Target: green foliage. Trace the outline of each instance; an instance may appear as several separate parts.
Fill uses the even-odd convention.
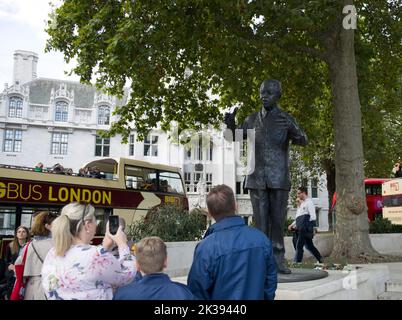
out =
[[[190,213],[173,205],[165,205],[150,213],[146,217],[135,223],[131,226],[128,232],[129,237],[131,237],[133,241],[138,241],[147,236],[158,236],[165,241],[191,241],[200,240],[206,228],[206,217],[201,212],[193,211]]]
[[[134,125],[140,139],[159,123],[164,131],[168,131],[173,124],[179,124],[180,131],[189,128],[197,130],[209,125],[219,126],[222,121],[221,111],[239,103],[238,122],[260,106],[257,88],[263,79],[270,77],[280,79],[284,88],[280,106],[295,117],[309,136],[309,145],[305,148],[295,148],[300,154],[296,167],[302,165],[316,176],[327,169],[324,164],[334,158],[333,107],[327,62],[328,44],[333,38],[335,23],[340,24],[339,17],[342,11],[342,3],[337,0],[302,1],[297,0],[281,1],[262,0],[252,1],[224,0],[202,1],[191,0],[181,1],[92,1],[67,0],[49,16],[47,31],[50,37],[45,50],[61,50],[67,61],[77,57],[77,67],[72,70],[85,82],[91,81],[93,74],[97,74],[97,87],[106,89],[110,94],[124,96],[126,83],[130,83],[130,97],[127,104],[116,109],[119,120],[111,125],[108,135],[121,134],[125,142]],[[402,0],[368,1],[353,1],[358,11],[358,31],[355,36],[357,69],[359,78],[359,89],[363,118],[366,175],[387,176],[397,156],[399,142],[402,138],[400,105],[402,60],[400,46],[401,32],[399,10]]]
[[[378,218],[369,223],[369,232],[372,233],[402,233],[402,225],[394,225],[389,219],[385,218]]]
[[[118,118],[106,134],[110,135],[121,134],[125,142],[134,128],[139,139],[159,124],[163,131],[169,131],[173,125],[178,125],[181,131],[188,128],[197,130],[210,125],[217,127],[222,124],[222,112],[235,105],[240,106],[236,121],[240,124],[249,113],[261,107],[258,88],[263,79],[272,78],[281,80],[283,89],[280,107],[295,117],[310,139],[307,148],[294,148],[301,163],[293,162],[291,167],[320,171],[333,172],[335,152],[337,156],[337,179],[340,189],[348,187],[341,176],[353,177],[357,183],[364,179],[360,162],[365,161],[366,175],[387,175],[397,157],[402,136],[401,89],[402,51],[399,46],[402,35],[400,11],[402,0],[374,1],[357,0],[353,1],[325,0],[308,1],[292,0],[285,1],[263,0],[178,0],[94,1],[66,0],[50,17],[47,29],[49,35],[46,50],[61,50],[68,61],[76,57],[77,65],[73,71],[85,82],[89,82],[96,71],[96,85],[121,98],[126,93],[124,86],[130,83],[130,97],[127,103],[114,111]],[[358,17],[358,31],[342,29],[343,6],[348,3],[356,5]],[[348,191],[363,198],[363,186],[360,182],[360,188]],[[354,239],[345,239],[338,244],[346,245]],[[366,159],[362,159],[362,143]],[[363,142],[360,136],[360,126],[363,132]],[[359,81],[353,76],[356,69]],[[339,97],[348,97],[351,103]],[[343,189],[337,196],[343,197]],[[334,126],[339,127],[334,135]],[[346,206],[342,210],[349,214]]]
[[[289,225],[293,223],[294,219],[293,219],[289,217],[287,217],[287,218],[284,225],[284,236],[292,236],[293,234],[293,232],[288,230]]]

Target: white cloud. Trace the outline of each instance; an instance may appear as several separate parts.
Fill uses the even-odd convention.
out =
[[[0,91],[2,91],[2,85],[6,82],[11,83],[12,79],[13,61],[13,54],[15,50],[24,50],[33,51],[39,54],[38,71],[38,76],[43,77],[74,80],[78,80],[77,76],[68,77],[64,75],[64,71],[69,71],[74,64],[67,66],[63,59],[63,54],[59,52],[44,53],[45,44],[48,36],[45,30],[46,24],[51,8],[49,4],[49,0],[0,0],[0,33],[2,37],[2,46],[0,46]],[[56,5],[60,4],[61,0],[52,0],[51,2]]]
[[[20,23],[26,24],[29,26],[39,30],[44,28],[49,11],[49,5],[48,0],[0,0],[0,16],[8,20],[11,20]]]

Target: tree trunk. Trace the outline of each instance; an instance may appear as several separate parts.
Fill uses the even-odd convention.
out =
[[[369,230],[366,201],[365,202],[363,155],[361,113],[358,90],[354,44],[354,29],[345,30],[342,26],[342,21],[339,21],[338,30],[332,38],[331,48],[328,52],[328,59],[330,72],[334,110],[334,127],[336,179],[337,204],[336,217],[336,231],[334,239],[334,248],[331,256],[336,259],[345,257],[350,261],[358,261],[360,257],[367,255],[376,255],[369,238]],[[345,0],[345,5],[354,2]]]
[[[328,216],[329,230],[334,230],[333,227],[333,214],[331,206],[332,206],[332,202],[335,191],[336,184],[335,183],[335,164],[333,159],[325,159],[323,165],[324,168],[326,173],[327,186],[328,196]]]

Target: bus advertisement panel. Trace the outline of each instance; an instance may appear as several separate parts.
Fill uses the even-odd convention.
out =
[[[402,178],[396,178],[398,179],[391,180],[384,183],[382,187],[383,203],[383,217],[388,219],[394,224],[402,224]]]

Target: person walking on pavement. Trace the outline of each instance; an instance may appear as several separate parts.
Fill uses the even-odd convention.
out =
[[[296,218],[294,222],[289,226],[289,230],[293,229],[297,232],[296,251],[295,255],[294,262],[298,263],[302,262],[303,256],[303,247],[305,246],[307,250],[309,250],[319,263],[322,263],[322,257],[319,251],[314,245],[312,240],[314,235],[314,229],[316,222],[316,218],[315,207],[312,199],[308,197],[308,192],[306,187],[303,186],[298,188],[297,192],[297,196],[301,201],[296,213]]]

